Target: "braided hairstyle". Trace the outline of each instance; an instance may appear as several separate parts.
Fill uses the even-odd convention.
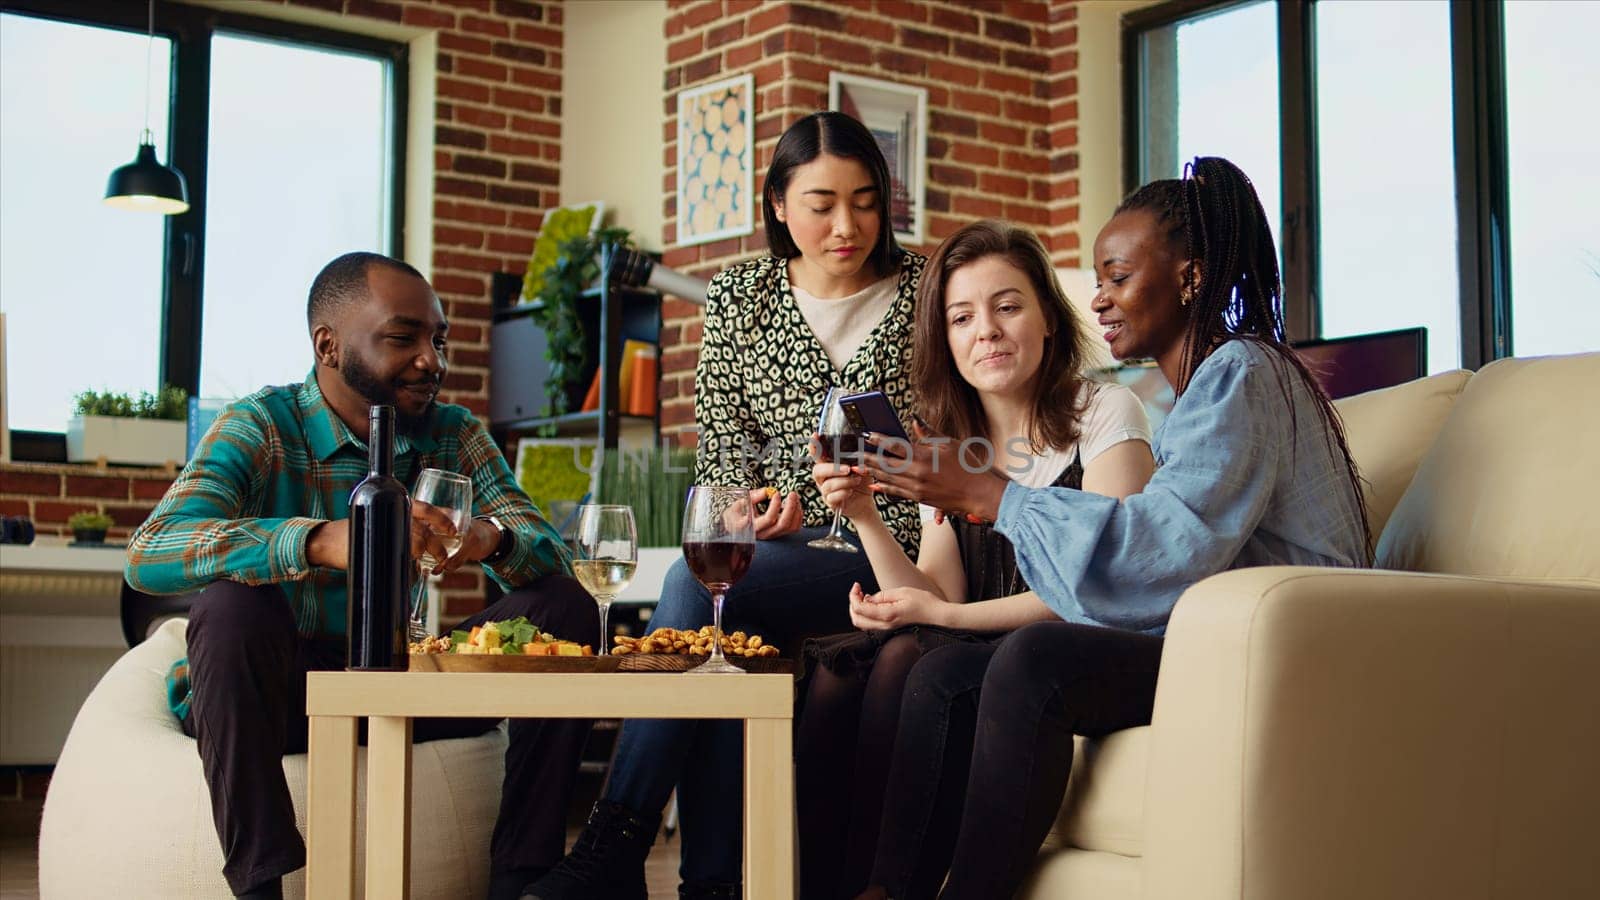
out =
[[[1372,540],[1362,482],[1351,454],[1341,420],[1330,399],[1299,356],[1290,349],[1284,335],[1281,286],[1277,252],[1264,211],[1249,178],[1231,162],[1217,157],[1198,157],[1186,166],[1184,178],[1153,181],[1137,189],[1118,206],[1116,213],[1137,210],[1152,213],[1174,247],[1183,253],[1182,291],[1188,311],[1179,379],[1173,390],[1181,396],[1199,365],[1226,340],[1250,340],[1271,351],[1279,383],[1290,411],[1292,433],[1296,427],[1289,378],[1299,378],[1315,402],[1325,433],[1344,461],[1360,512],[1365,545],[1370,558]]]

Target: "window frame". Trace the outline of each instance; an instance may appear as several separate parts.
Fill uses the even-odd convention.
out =
[[[1502,4],[1452,0],[1449,4],[1462,367],[1473,369],[1512,354],[1507,129]],[[1316,0],[1275,0],[1278,20],[1283,301],[1286,334],[1292,341],[1322,337],[1319,256],[1320,199],[1318,189],[1315,26]],[[1124,122],[1123,184],[1126,192],[1138,187],[1145,139],[1141,39],[1149,31],[1250,3],[1255,0],[1168,0],[1121,15]]]
[[[206,220],[206,193],[212,36],[224,32],[373,57],[388,64],[389,150],[390,254],[399,257],[403,253],[409,50],[405,43],[299,23],[162,0],[154,0],[154,31],[172,41],[168,142],[170,162],[186,177],[191,207],[184,213],[165,217],[159,384],[181,387],[194,397],[198,393],[201,357]],[[146,4],[111,0],[0,0],[0,12],[146,34],[148,25]]]

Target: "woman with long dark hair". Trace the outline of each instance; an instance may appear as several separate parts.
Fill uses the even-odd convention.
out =
[[[908,355],[915,293],[925,258],[897,247],[887,206],[892,192],[887,164],[870,132],[854,118],[832,111],[809,114],[790,127],[778,140],[761,199],[770,254],[731,266],[713,277],[708,290],[703,340],[696,372],[697,484],[745,486],[766,506],[756,523],[758,545],[750,571],[725,595],[724,628],[745,630],[792,654],[806,636],[844,631],[851,626],[843,599],[855,581],[876,586],[866,555],[807,547],[833,518],[812,480],[806,451],[829,386],[883,391],[900,410],[911,408]],[[603,795],[571,853],[524,893],[537,898],[645,898],[643,862],[656,833],[661,813],[675,786],[682,820],[681,898],[735,898],[741,891],[742,731],[739,721],[627,720],[621,731]],[[668,572],[650,627],[699,628],[712,622],[710,596],[679,559]],[[877,511],[899,545],[913,550],[920,532],[916,504],[887,497],[877,499]]]
[[[996,644],[960,643],[929,652],[913,669],[906,688],[871,885],[862,898],[997,898],[1016,892],[1060,807],[1071,766],[1074,734],[1096,736],[1150,722],[1164,630],[1174,604],[1187,586],[1222,570],[1259,565],[1362,566],[1369,561],[1370,545],[1361,486],[1332,403],[1284,342],[1276,252],[1264,213],[1248,178],[1227,160],[1200,157],[1181,180],[1154,181],[1128,197],[1096,239],[1093,258],[1100,286],[1093,305],[1114,356],[1155,359],[1178,396],[1156,439],[1157,470],[1142,492],[1119,500],[1078,491],[1026,488],[951,464],[945,445],[918,444],[904,464],[880,465],[867,458],[878,490],[989,520],[1012,542],[1021,573],[1061,620],[1027,625]]]

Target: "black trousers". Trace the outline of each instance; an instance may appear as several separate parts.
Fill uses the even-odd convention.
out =
[[[913,667],[904,695],[872,880],[898,899],[933,897],[992,900],[1016,893],[1061,806],[1071,768],[1074,735],[1097,736],[1150,722],[1163,639],[1159,637],[1061,622],[1026,625],[997,644],[956,644],[931,651]]]
[[[298,636],[287,599],[279,587],[217,582],[202,590],[191,608],[187,634],[192,697],[183,731],[196,739],[212,801],[214,822],[225,854],[224,875],[236,895],[305,865],[305,851],[281,765],[282,755],[306,751],[305,673],[345,667],[345,639],[309,640]],[[579,759],[591,725],[590,719],[512,720],[498,817],[491,839],[489,871],[555,864],[565,852],[565,821]],[[596,602],[570,576],[552,575],[506,595],[461,627],[521,616],[560,637],[593,645],[599,640]],[[479,735],[497,726],[495,719],[415,719],[412,733],[416,742]]]

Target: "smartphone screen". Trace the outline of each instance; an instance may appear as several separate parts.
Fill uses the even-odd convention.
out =
[[[858,433],[867,432],[908,441],[910,441],[890,401],[881,391],[870,391],[841,397],[839,403],[851,427]]]

